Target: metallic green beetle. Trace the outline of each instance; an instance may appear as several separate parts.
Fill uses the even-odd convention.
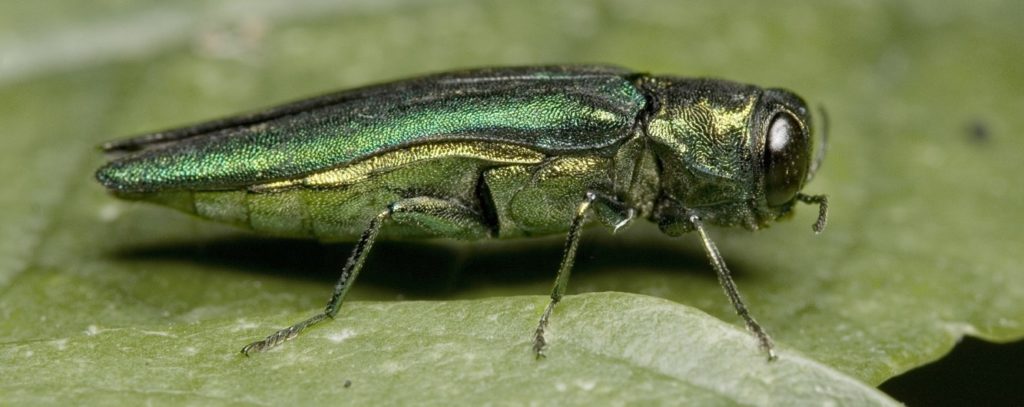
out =
[[[589,214],[615,230],[639,216],[654,222],[670,237],[696,230],[727,295],[770,359],[776,357],[770,337],[749,314],[718,251],[705,230],[704,223],[758,229],[791,212],[794,202],[819,203],[818,233],[825,226],[827,198],[799,193],[821,162],[825,143],[814,141],[810,112],[802,99],[786,90],[761,88],[721,80],[652,76],[604,66],[552,66],[483,69],[440,74],[335,93],[248,114],[109,143],[103,149],[119,155],[97,171],[96,178],[118,197],[155,202],[206,218],[274,235],[310,237],[325,240],[358,240],[323,312],[242,348],[244,355],[265,350],[295,337],[308,327],[336,315],[348,289],[352,286],[379,232],[398,238],[448,237],[461,239],[518,238],[567,232],[567,242],[549,302],[534,333],[534,353],[542,358],[546,344],[544,334],[551,312],[565,292],[583,224]]]

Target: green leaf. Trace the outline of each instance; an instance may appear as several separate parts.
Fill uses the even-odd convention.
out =
[[[23,2],[0,5],[0,172],[5,179],[0,204],[0,399],[12,404],[123,403],[197,404],[458,403],[559,404],[622,403],[791,405],[832,401],[845,404],[892,403],[868,386],[943,356],[963,334],[1003,342],[1024,338],[1024,276],[1018,266],[1024,193],[1019,184],[1024,77],[1018,73],[1024,54],[1021,8],[1012,2],[986,1],[940,8],[924,1],[805,5],[799,2],[686,4],[672,1],[363,1],[257,1],[110,2],[83,7],[67,2]],[[570,296],[555,310],[548,360],[531,359],[529,339],[558,265],[562,237],[518,242],[383,242],[374,251],[339,318],[268,354],[245,359],[236,353],[242,345],[311,314],[323,304],[350,247],[258,237],[156,207],[115,201],[90,176],[104,159],[94,146],[103,140],[220,116],[331,90],[458,67],[601,61],[657,73],[718,77],[790,89],[827,108],[832,124],[828,157],[807,192],[831,194],[832,224],[820,237],[810,232],[816,210],[802,206],[794,218],[765,231],[712,230],[753,313],[775,338],[783,356],[768,364],[734,314],[693,236],[672,240],[643,224],[615,237],[598,228],[587,230],[569,290],[575,293],[620,292]]]
[[[4,389],[27,404],[49,399],[64,399],[86,404],[130,400],[176,404],[184,402],[274,404],[285,401],[300,405],[346,402],[355,405],[394,404],[470,404],[538,402],[565,405],[668,402],[692,405],[762,404],[767,405],[809,404],[828,399],[851,405],[895,405],[864,384],[793,352],[783,352],[779,360],[768,364],[748,334],[689,307],[652,297],[618,293],[576,295],[568,299],[550,338],[555,341],[549,359],[535,362],[530,351],[532,322],[547,303],[542,297],[510,297],[470,301],[355,303],[331,326],[306,334],[300,343],[251,358],[241,357],[228,337],[255,336],[305,315],[293,313],[269,319],[267,323],[215,320],[164,327],[89,328],[85,333],[64,338],[5,346],[2,357],[17,363],[5,373]],[[645,335],[613,335],[617,332],[641,332]],[[57,371],[59,375],[38,375],[44,371]]]

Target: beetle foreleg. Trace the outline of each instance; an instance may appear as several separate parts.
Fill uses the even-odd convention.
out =
[[[718,276],[719,282],[738,314],[745,322],[747,329],[752,332],[759,342],[760,348],[768,354],[769,361],[777,359],[774,349],[774,345],[771,338],[750,314],[742,299],[727,267],[716,246],[707,233],[698,214],[690,213],[687,218],[699,234],[705,250]]]

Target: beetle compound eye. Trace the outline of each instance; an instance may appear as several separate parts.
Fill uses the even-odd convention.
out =
[[[809,141],[798,121],[790,113],[780,112],[775,115],[770,122],[768,133],[766,139],[764,158],[765,191],[767,202],[770,206],[780,206],[792,200],[799,191],[806,176],[809,160]]]

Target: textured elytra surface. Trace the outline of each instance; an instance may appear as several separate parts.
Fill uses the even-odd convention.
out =
[[[604,149],[627,138],[645,101],[638,89],[624,77],[625,73],[611,67],[585,67],[576,68],[494,69],[468,71],[411,79],[346,91],[238,117],[168,132],[154,144],[125,142],[143,149],[112,162],[96,175],[106,187],[120,191],[158,191],[168,189],[221,190],[297,178],[347,165],[409,145],[448,141],[486,141],[518,144],[553,154]],[[142,140],[154,139],[154,135],[145,135]]]
[[[555,314],[549,360],[537,364],[529,356],[529,332],[541,310],[560,252],[559,238],[523,245],[384,244],[372,258],[341,319],[262,358],[240,359],[237,348],[320,307],[349,247],[259,239],[159,208],[115,202],[90,177],[102,159],[94,147],[103,140],[248,110],[329,90],[460,67],[561,62],[607,62],[658,73],[706,75],[792,89],[829,110],[832,126],[830,153],[808,192],[832,194],[834,217],[823,236],[811,236],[814,210],[799,210],[793,219],[758,233],[712,230],[755,314],[783,349],[782,372],[822,389],[868,389],[797,362],[808,358],[870,385],[941,356],[965,333],[997,341],[1018,340],[1024,331],[1022,280],[1015,252],[1022,240],[1014,218],[1024,205],[1020,190],[1007,187],[1019,170],[1021,90],[1019,6],[991,1],[938,10],[926,1],[809,7],[803,4],[707,5],[666,2],[541,2],[350,3],[340,6],[310,1],[303,3],[134,3],[126,9],[36,3],[4,6],[0,110],[5,128],[0,171],[5,175],[0,252],[0,331],[5,332],[0,367],[4,400],[31,402],[78,400],[195,403],[365,400],[435,400],[462,395],[467,404],[496,397],[513,402],[664,401],[789,404],[760,383],[774,376],[763,372],[753,341],[743,334],[692,236],[672,241],[640,228],[612,238],[595,229],[583,243],[571,292],[622,291],[671,300],[615,294],[570,298]],[[714,372],[666,373],[650,357],[675,365],[722,366]],[[710,373],[723,386],[703,386]],[[745,386],[762,390],[742,396]],[[811,394],[837,398],[837,391]]]

